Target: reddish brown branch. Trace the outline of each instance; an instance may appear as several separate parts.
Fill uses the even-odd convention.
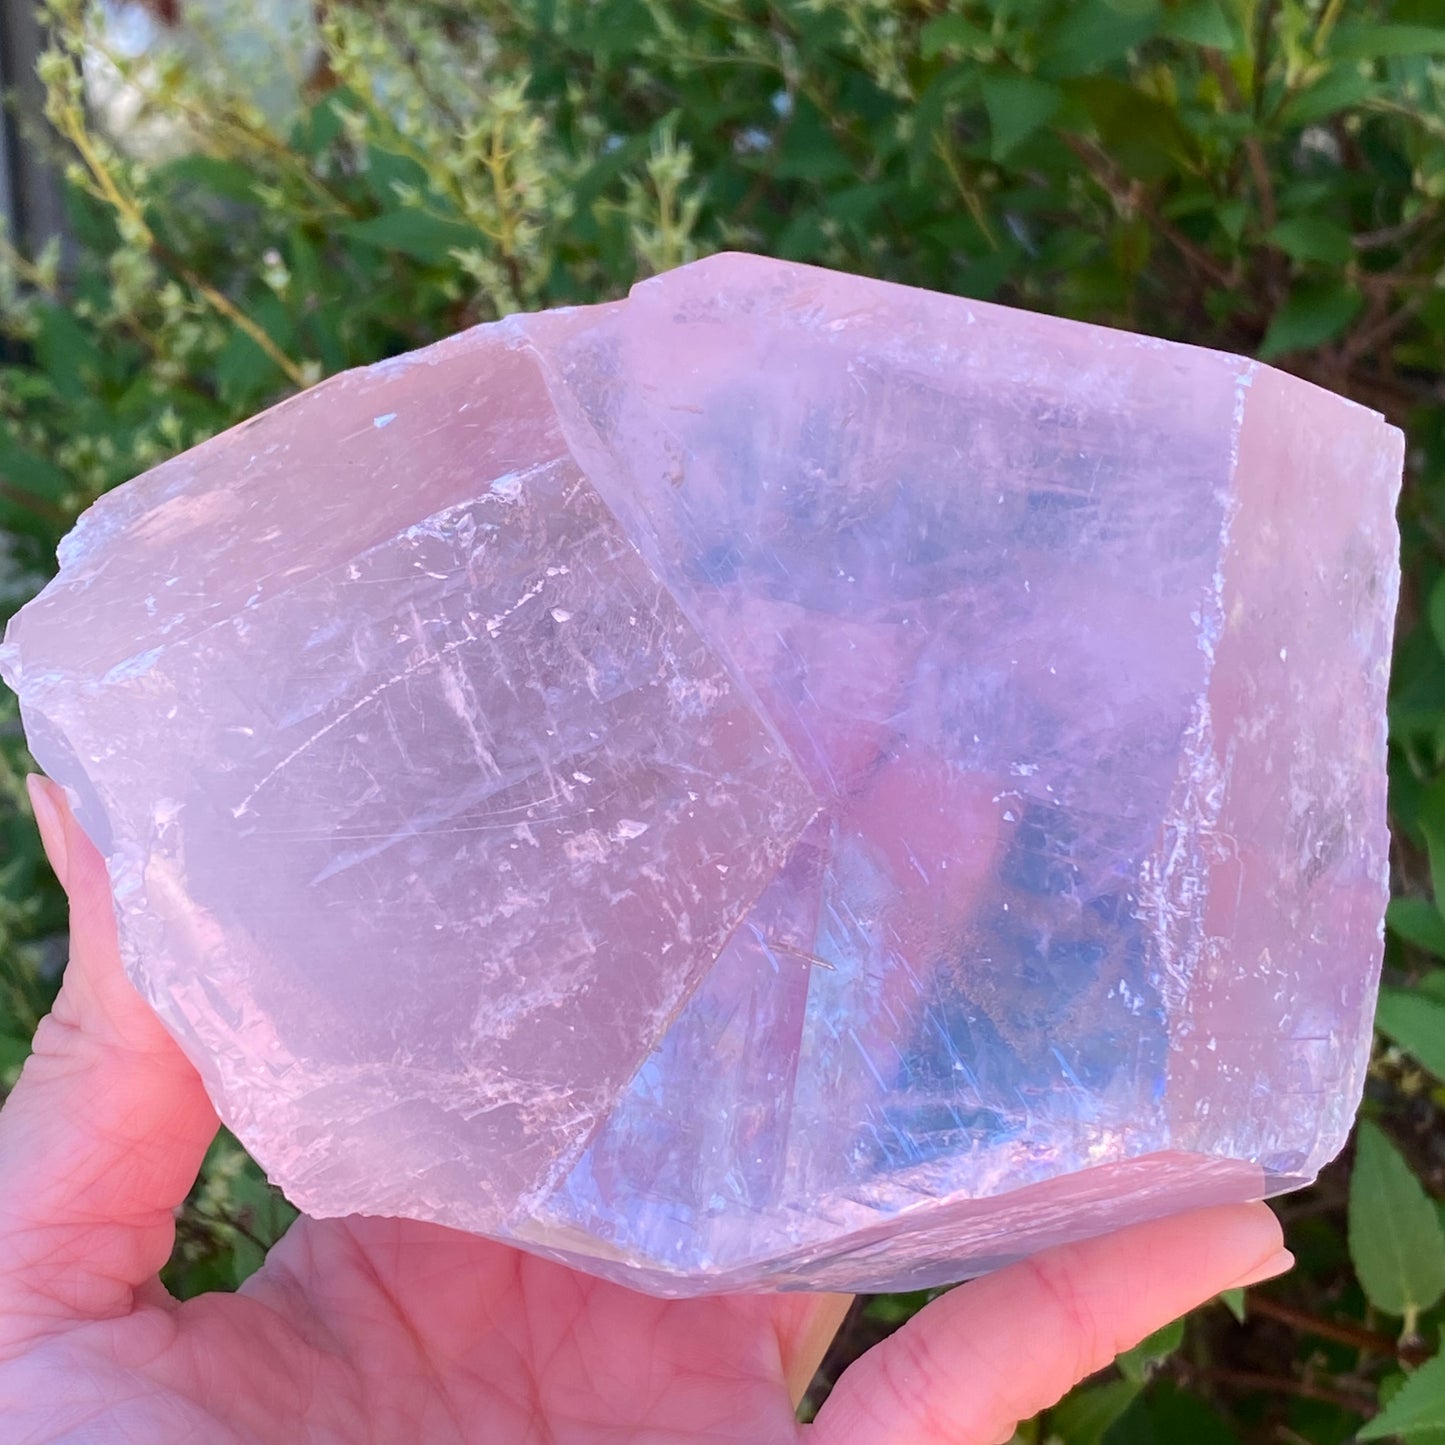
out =
[[[1142,189],[1129,183],[1099,147],[1080,137],[1065,134],[1062,138],[1072,152],[1083,162],[1091,177],[1110,197],[1121,212],[1136,211],[1192,265],[1220,287],[1232,290],[1236,280],[1219,262],[1162,217]]]
[[[1422,1343],[1399,1342],[1386,1335],[1346,1321],[1329,1320],[1292,1307],[1262,1294],[1251,1292],[1248,1298],[1249,1313],[1277,1321],[1299,1331],[1388,1357],[1394,1357],[1407,1364],[1419,1365],[1433,1353]]]
[[[1323,1402],[1368,1417],[1376,1413],[1378,1405],[1374,1398],[1363,1393],[1357,1395],[1304,1380],[1255,1372],[1213,1368],[1192,1368],[1182,1372],[1190,1380],[1217,1384],[1245,1390],[1291,1396]]]
[[[1259,206],[1261,220],[1266,231],[1273,229],[1279,218],[1276,198],[1267,158],[1257,132],[1252,131],[1244,138],[1243,145]],[[1218,80],[1225,99],[1233,112],[1245,114],[1245,104],[1227,59],[1219,51],[1205,50],[1206,63]]]

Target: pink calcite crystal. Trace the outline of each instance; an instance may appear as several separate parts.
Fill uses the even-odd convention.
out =
[[[1309,1182],[1342,1145],[1363,1085],[1386,890],[1384,699],[1395,591],[1401,436],[1369,411],[1249,360],[803,267],[729,254],[644,282],[622,303],[513,318],[325,383],[103,497],[62,544],[60,576],[12,622],[0,659],[40,763],[67,787],[109,865],[129,972],[202,1073],[223,1118],[303,1210],[408,1215],[494,1236],[661,1294],[768,1285],[870,1290],[958,1279],[1051,1244],[1194,1204],[1257,1197]]]

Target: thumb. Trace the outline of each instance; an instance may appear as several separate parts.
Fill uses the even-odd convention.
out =
[[[946,1294],[848,1369],[822,1408],[808,1440],[830,1445],[998,1445],[1013,1438],[1017,1423],[1054,1404],[1070,1387],[1151,1333],[1224,1289],[1254,1283],[1284,1271],[1294,1262],[1282,1245],[1280,1226],[1266,1205],[1222,1205],[1136,1225],[1119,1232],[1046,1252]]]
[[[124,974],[118,952],[110,887],[103,859],[73,819],[59,787],[35,776],[28,781],[46,852],[71,901],[71,955],[55,1005],[36,1032],[33,1051],[0,1115],[0,1347],[11,1331],[30,1332],[50,1321],[115,1317],[132,1309],[137,1288],[152,1281],[174,1245],[174,1211],[189,1190],[218,1122],[196,1072]]]

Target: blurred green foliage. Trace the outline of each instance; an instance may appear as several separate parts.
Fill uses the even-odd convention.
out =
[[[1445,1441],[1445,1374],[1435,1353],[1445,1269],[1439,1200],[1445,1179],[1445,430],[1445,15],[1438,0],[384,0],[320,5],[318,28],[297,42],[294,73],[264,114],[244,73],[195,62],[202,37],[117,56],[85,0],[57,0],[43,76],[72,199],[73,253],[0,251],[0,617],[47,577],[58,537],[106,489],[316,379],[515,310],[616,296],[638,277],[723,247],[749,249],[1259,355],[1384,411],[1412,437],[1402,515],[1406,572],[1390,723],[1395,882],[1380,1030],[1358,1150],[1280,1208],[1301,1266],[1288,1280],[1208,1308],[1142,1346],[1018,1434],[1034,1443],[1343,1442],[1368,1425],[1368,1437]],[[39,854],[20,780],[30,764],[10,697],[0,698],[0,1087],[13,1080],[58,979],[64,911]],[[178,1294],[235,1286],[289,1217],[233,1140],[220,1139],[187,1206],[168,1280]],[[922,1303],[901,1295],[859,1303],[813,1395],[848,1361]],[[81,59],[132,86],[141,106],[122,136],[88,116]]]

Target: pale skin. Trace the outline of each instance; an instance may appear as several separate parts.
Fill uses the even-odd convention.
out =
[[[35,779],[32,794],[49,858],[72,900],[72,954],[60,996],[0,1117],[0,1415],[7,1440],[41,1444],[255,1442],[259,1445],[682,1445],[702,1441],[762,1445],[991,1445],[1148,1333],[1223,1289],[1276,1275],[1291,1264],[1274,1217],[1262,1203],[1217,1207],[1053,1251],[946,1294],[846,1371],[813,1425],[797,1425],[794,1408],[850,1302],[840,1295],[734,1295],[677,1302],[657,1301],[496,1244],[416,1222],[361,1218],[297,1221],[239,1293],[175,1302],[157,1278],[174,1242],[174,1212],[191,1185],[218,1121],[193,1069],[121,971],[105,869],[54,787]]]

